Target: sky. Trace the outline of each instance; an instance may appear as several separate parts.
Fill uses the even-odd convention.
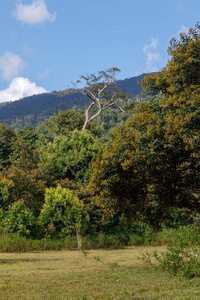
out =
[[[200,0],[83,0],[0,0],[0,18],[1,22],[0,31],[0,102],[12,101],[35,94],[47,92],[64,90],[72,86],[72,82],[78,80],[80,75],[92,74],[113,67],[118,67],[121,71],[116,79],[123,79],[149,72],[161,70],[166,64],[169,58],[167,51],[170,41],[173,37],[178,38],[181,32],[186,32],[200,20]]]

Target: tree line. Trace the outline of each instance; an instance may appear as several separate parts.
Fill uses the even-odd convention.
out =
[[[199,139],[200,119],[200,26],[198,22],[188,33],[181,33],[179,40],[171,39],[168,51],[171,58],[163,69],[159,72],[146,75],[140,83],[145,95],[137,101],[127,100],[115,84],[117,67],[81,78],[86,82],[84,88],[78,89],[76,83],[72,90],[84,94],[91,101],[84,114],[71,110],[62,111],[55,116],[51,117],[38,129],[31,127],[16,131],[0,123],[0,211],[1,231],[16,232],[28,236],[40,236],[61,237],[78,231],[83,235],[103,230],[108,231],[117,227],[128,228],[137,219],[147,222],[157,229],[169,218],[169,212],[173,209],[187,210],[188,218],[200,212],[200,143]],[[117,114],[121,116],[117,118],[118,127],[112,117]],[[100,121],[101,115],[105,120],[103,130]],[[111,120],[110,127],[106,128],[106,120]]]

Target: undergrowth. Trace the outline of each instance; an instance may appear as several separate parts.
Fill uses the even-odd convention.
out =
[[[173,275],[179,275],[189,279],[196,277],[200,277],[200,233],[197,227],[191,225],[189,226],[184,226],[172,231],[173,230],[164,230],[163,232],[158,234],[157,239],[160,239],[161,235],[165,241],[168,241],[167,247],[167,251],[163,252],[162,251],[160,255],[156,250],[152,255],[147,252],[140,256],[139,259],[142,260],[145,264],[152,265],[152,258],[154,257],[158,263],[157,268],[164,270],[168,272]]]
[[[164,228],[158,232],[153,232],[150,227],[140,232],[135,230],[112,233],[99,232],[95,234],[84,236],[82,236],[82,249],[88,250],[93,249],[101,249],[105,248],[118,249],[129,246],[146,245],[168,245],[170,251],[175,254],[174,245],[181,251],[181,249],[191,248],[191,245],[198,247],[200,246],[200,230],[195,226],[190,225],[177,228],[177,229]],[[0,234],[0,252],[23,252],[32,251],[55,250],[68,250],[77,249],[77,241],[75,236],[67,236],[64,238],[51,239],[50,237],[46,238],[32,238],[24,237],[16,233],[4,233],[6,232]],[[182,257],[185,252],[179,253]],[[187,255],[191,257],[189,253]],[[193,250],[197,256],[195,251]]]

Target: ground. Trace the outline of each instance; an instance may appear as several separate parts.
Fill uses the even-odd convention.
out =
[[[188,280],[170,275],[166,272],[156,269],[156,261],[150,261],[146,253],[152,253],[156,250],[159,252],[166,250],[166,247],[133,247],[120,250],[60,251],[55,252],[51,251],[28,253],[0,253],[0,299],[95,299],[180,299],[200,299],[200,278],[196,278]],[[147,259],[137,259],[143,255]]]

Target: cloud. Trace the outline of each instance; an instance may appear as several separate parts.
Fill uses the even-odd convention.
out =
[[[157,49],[157,46],[159,42],[160,41],[156,38],[151,38],[151,43],[149,45],[145,45],[143,48],[143,51],[146,55],[146,72],[154,72],[158,70],[156,63],[161,62],[162,60],[158,52],[152,52],[152,51]]]
[[[50,71],[47,67],[44,72],[40,73],[39,71],[38,73],[38,77],[39,79],[47,77],[49,75]]]
[[[158,40],[157,38],[151,38],[151,44],[149,45],[145,45],[143,48],[143,52],[146,53],[151,49],[156,49],[159,41]]]
[[[158,62],[161,62],[162,60],[159,54],[160,53],[154,52],[156,53],[149,52],[147,53],[146,66],[146,70],[149,72],[154,72],[158,70],[155,64]]]
[[[2,78],[7,80],[11,80],[14,77],[18,76],[19,74],[23,69],[25,65],[25,63],[22,58],[17,55],[12,53],[13,52],[7,52],[2,56],[0,58],[0,71],[2,74]]]
[[[38,94],[47,93],[48,91],[42,87],[38,87],[35,83],[31,83],[28,78],[19,77],[15,77],[11,82],[8,88],[4,90],[0,91],[0,102],[5,102],[9,101],[18,100],[21,98],[30,96],[36,94]]]
[[[56,13],[55,12],[51,14],[52,13],[48,12],[46,5],[45,0],[33,0],[32,4],[28,5],[22,4],[21,2],[17,3],[15,8],[12,13],[15,18],[16,16],[16,19],[24,23],[28,23],[32,25],[39,24],[40,24],[46,21],[54,22],[56,17]]]

